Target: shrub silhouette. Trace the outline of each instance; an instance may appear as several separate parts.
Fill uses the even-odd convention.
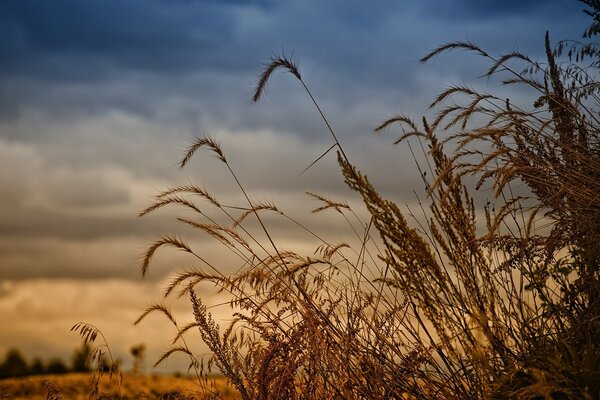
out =
[[[189,297],[195,321],[181,326],[163,303],[150,306],[137,322],[156,311],[166,316],[176,330],[173,346],[157,363],[178,352],[186,354],[198,376],[219,369],[244,399],[399,398],[433,399],[498,398],[600,398],[600,291],[598,269],[600,254],[600,132],[597,72],[600,50],[591,43],[562,41],[553,49],[548,33],[544,41],[546,59],[538,62],[517,51],[495,57],[471,42],[452,42],[439,47],[423,58],[424,62],[451,50],[466,50],[491,63],[484,76],[501,78],[502,84],[524,86],[536,96],[530,106],[462,86],[449,87],[431,104],[434,115],[417,123],[405,115],[392,116],[375,131],[401,129],[397,143],[423,150],[424,161],[415,155],[416,168],[427,188],[427,202],[419,203],[421,217],[384,197],[352,163],[295,64],[285,57],[274,57],[259,79],[253,99],[260,99],[273,72],[282,69],[298,80],[327,126],[333,143],[324,154],[335,148],[346,184],[359,196],[369,217],[365,220],[345,202],[309,192],[318,203],[315,213],[333,212],[345,220],[357,240],[342,244],[315,233],[274,205],[254,202],[216,140],[198,137],[180,164],[184,168],[198,151],[207,150],[216,156],[238,186],[245,208],[226,206],[200,185],[190,184],[166,190],[140,215],[146,215],[166,206],[177,206],[191,213],[180,216],[179,221],[215,239],[241,260],[238,272],[228,275],[184,240],[167,234],[149,246],[140,269],[146,274],[155,252],[167,246],[187,253],[198,264],[179,273],[168,286],[165,297],[175,292]],[[317,239],[316,253],[306,256],[280,246],[268,227],[264,214],[271,213]],[[197,293],[196,285],[209,284],[230,295],[233,321],[221,329]],[[213,354],[206,360],[197,358],[188,347],[185,334],[196,329]],[[585,1],[595,22],[585,33],[589,37],[598,33],[600,2]],[[480,205],[469,192],[485,190],[492,200]],[[198,197],[220,214],[220,220],[194,202]]]
[[[145,344],[141,343],[135,345],[130,348],[130,352],[134,359],[132,368],[132,372],[134,375],[138,375],[143,372],[146,348]]]

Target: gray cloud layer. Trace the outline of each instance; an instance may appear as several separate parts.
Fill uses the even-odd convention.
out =
[[[465,54],[455,54],[423,67],[415,61],[433,47],[448,40],[470,38],[493,50],[508,51],[515,47],[539,56],[544,29],[556,30],[558,35],[578,36],[586,24],[580,5],[565,1],[502,2],[461,0],[453,3],[437,0],[421,2],[376,1],[366,7],[362,1],[303,2],[243,1],[222,2],[155,0],[146,1],[8,0],[0,3],[0,183],[3,188],[0,239],[6,249],[16,240],[28,240],[42,259],[49,240],[69,246],[82,241],[137,237],[142,244],[168,226],[167,217],[141,222],[134,217],[155,191],[189,176],[230,197],[234,192],[220,166],[202,161],[197,170],[178,175],[175,166],[189,138],[206,130],[220,138],[252,191],[271,200],[307,190],[322,190],[331,194],[344,193],[333,155],[300,180],[296,174],[328,147],[329,135],[297,82],[282,73],[273,77],[267,98],[254,107],[248,101],[255,78],[266,56],[284,50],[296,58],[307,81],[336,128],[353,159],[385,191],[404,201],[413,201],[408,188],[420,187],[417,174],[403,174],[399,181],[397,171],[414,169],[408,152],[388,149],[390,139],[372,138],[369,133],[383,118],[400,111],[420,115],[436,92],[447,84],[468,80],[481,73],[483,63],[474,57],[464,64]],[[75,259],[37,262],[34,254],[18,258],[14,251],[0,260],[5,277],[52,276],[52,264],[66,276],[78,276]],[[117,270],[96,262],[97,272],[82,267],[81,276],[111,276]],[[83,251],[79,263],[88,262]]]

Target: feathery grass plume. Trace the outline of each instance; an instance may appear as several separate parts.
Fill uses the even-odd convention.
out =
[[[311,213],[318,213],[325,210],[329,209],[333,209],[342,214],[342,209],[350,210],[349,205],[345,203],[332,200],[318,194],[310,192],[306,192],[307,195],[323,203],[323,205],[312,210]]]
[[[425,134],[420,131],[417,127],[414,121],[409,117],[401,115],[397,115],[387,119],[387,120],[374,129],[374,132],[379,133],[383,131],[393,124],[399,124],[402,128],[403,134],[397,138],[394,144],[398,144],[403,141],[414,136],[419,137],[425,137]],[[409,129],[407,132],[404,128],[406,125]]]
[[[153,365],[155,367],[162,363],[165,360],[175,353],[182,353],[188,355],[192,361],[190,367],[200,367],[195,361],[194,363],[195,358],[192,352],[187,348],[183,346],[173,346],[167,350],[157,359]]]
[[[226,342],[221,339],[218,325],[213,320],[211,314],[207,312],[206,306],[198,299],[193,288],[189,288],[189,292],[195,319],[204,342],[207,344],[214,355],[214,359],[220,371],[226,375],[232,382],[245,400],[250,398],[244,384],[240,371],[242,364],[240,360],[236,357],[236,352],[232,351]]]
[[[166,316],[176,327],[177,325],[176,321],[171,312],[165,304],[153,304],[147,307],[146,309],[138,318],[134,323],[134,325],[137,325],[151,313],[155,312],[159,312]]]
[[[165,235],[160,239],[151,244],[143,256],[143,260],[141,268],[142,277],[146,275],[149,267],[150,262],[154,255],[157,250],[161,247],[165,245],[170,246],[188,253],[193,253],[190,247],[179,239],[171,236]]]
[[[487,53],[478,46],[473,43],[469,41],[457,41],[455,42],[450,42],[442,45],[438,47],[420,59],[420,62],[426,62],[439,55],[445,52],[453,50],[468,50],[476,53],[484,57],[489,57],[488,53]]]
[[[186,193],[196,194],[207,200],[216,207],[220,207],[220,204],[213,195],[200,186],[191,183],[181,186],[177,186],[164,191],[160,193],[155,197],[158,199],[162,199],[166,197],[170,197],[175,194]]]
[[[158,200],[149,206],[138,214],[140,217],[153,212],[167,205],[182,205],[200,214],[204,214],[202,212],[195,204],[188,200],[178,196],[161,196]]]
[[[323,244],[318,247],[315,253],[321,253],[325,259],[330,259],[343,248],[350,248],[350,245],[347,243],[341,242],[343,243],[338,243],[333,245],[327,244]]]
[[[180,168],[183,168],[189,161],[193,156],[197,150],[203,147],[206,147],[210,150],[217,155],[217,156],[222,162],[226,162],[225,157],[219,145],[213,138],[207,137],[202,138],[197,136],[194,141],[186,153],[184,157],[180,163]]]
[[[291,60],[285,57],[285,55],[277,55],[271,58],[270,63],[267,64],[259,78],[252,97],[252,102],[257,102],[262,96],[267,86],[269,80],[274,71],[278,69],[283,69],[295,76],[298,80],[302,81],[302,78],[296,64]]]
[[[280,212],[277,207],[273,204],[265,203],[257,204],[250,209],[245,211],[234,221],[233,228],[234,228],[241,224],[248,216],[253,214],[259,211],[272,211],[277,213],[281,213]]]
[[[284,68],[298,79],[315,107],[326,126],[334,141],[334,144],[302,171],[301,175],[332,150],[335,146],[342,155],[349,163],[348,158],[342,146],[329,121],[326,117],[323,111],[306,84],[303,80],[296,65],[294,63],[284,56],[276,56],[271,59],[271,63],[268,64],[260,76],[252,98],[253,102],[257,102],[259,100],[263,93],[270,77],[275,70],[279,68]]]

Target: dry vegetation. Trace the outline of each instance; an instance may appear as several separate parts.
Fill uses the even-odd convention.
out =
[[[600,141],[595,74],[598,54],[592,45],[563,42],[554,51],[546,35],[546,61],[539,62],[517,52],[495,57],[470,42],[449,43],[429,53],[422,62],[450,50],[469,50],[491,62],[486,76],[500,76],[504,85],[523,85],[537,94],[532,109],[465,87],[452,87],[440,94],[431,107],[438,111],[431,122],[416,123],[406,116],[395,116],[375,130],[400,126],[404,134],[395,143],[417,142],[426,154],[426,162],[416,162],[428,190],[429,211],[423,210],[424,222],[411,227],[399,205],[383,197],[350,161],[293,62],[283,57],[274,58],[261,76],[253,100],[259,100],[273,71],[286,69],[302,84],[330,131],[347,186],[360,195],[371,219],[363,222],[347,204],[310,193],[320,204],[314,212],[337,212],[355,231],[358,243],[335,243],[312,232],[320,243],[313,255],[307,256],[279,246],[263,219],[267,211],[291,219],[275,205],[253,203],[219,145],[210,138],[198,138],[181,163],[183,168],[197,151],[203,148],[215,154],[236,181],[247,206],[242,211],[225,206],[200,186],[177,187],[158,195],[157,200],[142,215],[172,204],[190,209],[197,215],[179,220],[211,236],[239,257],[244,268],[229,276],[181,239],[165,236],[149,247],[141,270],[145,274],[156,250],[167,245],[195,256],[199,266],[180,273],[165,292],[189,297],[196,320],[178,331],[198,330],[213,354],[206,365],[197,361],[185,345],[172,348],[188,354],[201,375],[217,367],[245,399],[333,398],[400,398],[439,399],[458,398],[597,398],[600,394],[600,343],[597,335],[600,312],[598,277],[600,218]],[[222,328],[215,323],[193,287],[209,282],[230,295],[234,321]],[[494,202],[479,208],[463,183],[468,176],[475,176],[477,189],[493,191]],[[194,196],[206,200],[205,206],[218,208],[224,219],[215,220],[194,203]],[[247,228],[252,217],[260,223],[261,235]],[[479,217],[485,217],[485,227],[478,226]],[[560,59],[563,50],[568,51],[567,61]],[[168,312],[164,307],[154,307],[154,311]]]
[[[33,376],[25,378],[0,380],[0,399],[23,400],[40,400],[50,398],[62,398],[72,400],[82,400],[90,398],[90,382],[93,378],[91,374],[85,373],[73,373],[64,375]],[[125,375],[121,399],[158,399],[169,400],[198,399],[198,385],[195,379],[190,378],[166,376],[143,376]],[[97,398],[115,399],[120,397],[116,387],[106,375],[100,382],[100,390],[104,397],[98,396]],[[221,394],[221,398],[228,400],[240,398],[227,387],[223,378],[213,378]]]
[[[538,61],[516,52],[496,57],[469,42],[447,43],[423,58],[423,62],[450,50],[467,50],[490,61],[486,76],[499,78],[503,84],[528,88],[538,99],[529,107],[466,87],[452,87],[440,94],[432,106],[434,115],[418,124],[405,116],[396,116],[383,123],[377,130],[400,128],[403,135],[395,142],[423,150],[424,158],[415,155],[416,166],[427,188],[427,201],[417,218],[390,199],[385,199],[351,162],[294,63],[284,57],[274,58],[259,79],[253,100],[259,100],[272,73],[280,69],[290,72],[302,85],[332,135],[332,149],[336,149],[346,184],[361,198],[369,218],[363,221],[346,203],[310,193],[318,203],[315,213],[333,213],[346,220],[357,240],[350,243],[335,242],[315,233],[274,205],[254,202],[226,158],[226,153],[212,138],[198,138],[180,164],[183,168],[199,150],[213,152],[238,185],[245,207],[226,206],[201,186],[192,184],[173,188],[157,195],[156,202],[140,214],[145,215],[167,206],[179,206],[187,211],[178,220],[224,244],[240,261],[241,269],[230,275],[187,241],[167,234],[148,247],[141,269],[146,274],[155,253],[166,246],[188,253],[196,265],[177,274],[164,295],[188,296],[195,321],[180,326],[162,303],[149,308],[140,319],[155,311],[164,314],[178,331],[172,348],[158,362],[177,352],[187,354],[199,378],[218,369],[243,399],[410,398],[419,399],[600,398],[600,287],[598,279],[600,220],[600,133],[597,70],[600,53],[591,42],[561,42],[555,49],[546,35],[546,60]],[[318,243],[314,254],[305,255],[280,246],[265,221],[266,213],[274,214],[314,236]],[[206,283],[230,295],[233,321],[222,328],[213,319],[196,288]],[[207,359],[196,357],[186,343],[188,333],[197,332],[213,354]],[[585,1],[594,20],[584,39],[594,38],[598,30],[600,1]],[[488,191],[493,202],[479,205],[468,190]],[[209,398],[220,396],[209,389],[197,392]]]

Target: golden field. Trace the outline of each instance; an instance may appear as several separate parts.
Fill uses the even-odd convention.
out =
[[[23,400],[41,400],[47,398],[44,388],[44,380],[51,382],[58,387],[63,398],[71,400],[88,399],[92,385],[92,373],[71,373],[62,375],[41,375],[0,380],[0,399]],[[198,399],[203,397],[203,393],[209,393],[201,390],[197,378],[153,375],[135,376],[124,374],[121,391],[122,399]],[[235,399],[240,398],[227,386],[225,378],[220,377],[209,379],[219,395],[218,398],[227,399]],[[103,376],[100,382],[99,391],[111,398],[119,399],[116,381],[111,382],[108,376]]]

